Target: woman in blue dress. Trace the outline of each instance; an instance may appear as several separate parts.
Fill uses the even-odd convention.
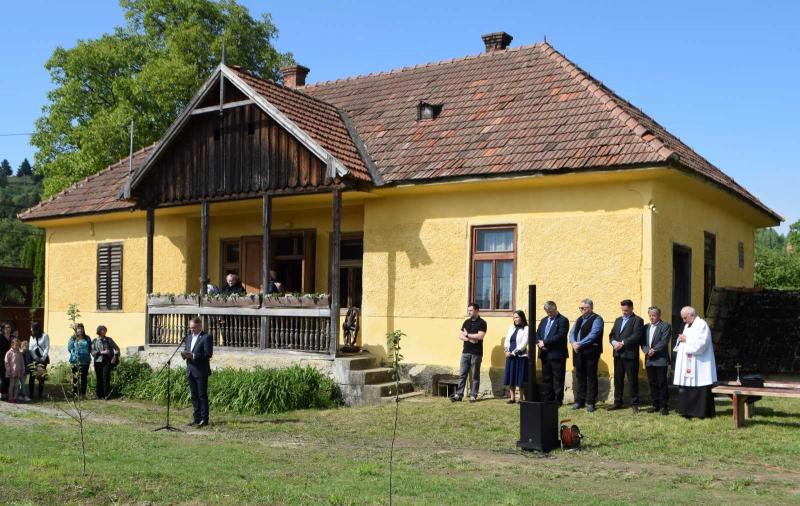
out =
[[[509,395],[508,405],[516,402],[516,392],[519,388],[519,399],[522,400],[523,396],[523,387],[528,380],[529,368],[527,350],[529,329],[525,313],[521,310],[516,310],[513,315],[513,323],[507,333],[504,343],[504,347],[506,359],[504,378],[504,385],[508,387]]]

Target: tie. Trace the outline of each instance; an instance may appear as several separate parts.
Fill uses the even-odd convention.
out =
[[[552,318],[548,318],[548,320],[545,331],[544,335],[545,339],[549,334],[553,321],[553,319]]]

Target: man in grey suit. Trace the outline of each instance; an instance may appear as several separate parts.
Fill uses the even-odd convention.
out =
[[[663,415],[668,415],[668,393],[667,372],[670,361],[670,341],[672,337],[672,330],[671,325],[661,320],[661,310],[654,306],[648,309],[649,324],[644,327],[645,339],[641,346],[645,356],[645,363],[652,401],[652,407],[646,410],[651,413],[659,412]]]
[[[614,365],[614,403],[608,410],[622,409],[623,400],[624,379],[627,375],[630,388],[632,411],[638,414],[639,396],[638,374],[639,368],[639,349],[644,338],[644,320],[633,313],[633,302],[629,299],[624,299],[620,304],[622,315],[615,322],[609,337],[610,343],[613,349]]]

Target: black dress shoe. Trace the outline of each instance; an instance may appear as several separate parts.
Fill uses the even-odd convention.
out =
[[[583,409],[585,404],[576,402],[572,405],[572,409],[575,410]]]
[[[209,425],[209,422],[205,420],[201,420],[197,425],[197,428],[200,428],[205,427]]]
[[[669,412],[668,408],[663,408],[660,410],[660,414],[664,416],[668,415],[669,413]]]
[[[623,406],[620,404],[614,404],[606,409],[609,411],[618,410],[623,409]]]

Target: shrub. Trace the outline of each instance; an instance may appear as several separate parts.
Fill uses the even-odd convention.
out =
[[[312,408],[323,409],[342,405],[341,391],[335,382],[312,367],[293,366],[285,369],[268,369],[258,367],[252,370],[245,370],[226,368],[215,370],[209,379],[209,405],[214,411],[243,414],[272,414],[291,410]],[[162,403],[166,403],[168,374],[166,370],[152,371],[148,365],[135,358],[123,358],[111,377],[113,386],[125,397]],[[188,405],[192,402],[184,368],[177,368],[170,371],[172,401],[177,405]]]

